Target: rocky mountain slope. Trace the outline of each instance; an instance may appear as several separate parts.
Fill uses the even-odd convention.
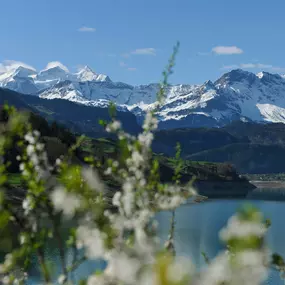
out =
[[[208,81],[201,85],[174,85],[167,88],[167,98],[164,104],[159,110],[160,128],[164,129],[182,127],[220,127],[236,120],[262,122],[285,122],[285,80],[281,75],[264,72],[256,74],[238,69],[228,72],[214,82]],[[4,74],[0,74],[0,86],[9,89],[26,94],[30,94],[47,99],[63,99],[91,106],[106,107],[111,100],[124,110],[128,109],[136,115],[139,123],[146,111],[153,108],[158,88],[157,84],[134,86],[119,82],[113,82],[107,75],[97,74],[88,67],[84,67],[76,73],[71,73],[58,66],[38,72],[21,67]]]

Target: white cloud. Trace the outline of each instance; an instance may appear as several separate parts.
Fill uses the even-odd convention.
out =
[[[15,70],[16,69],[21,66],[32,70],[35,71],[37,70],[33,67],[23,62],[12,60],[6,60],[2,62],[4,63],[0,63],[0,73],[4,73]]]
[[[49,62],[46,67],[45,69],[50,69],[55,67],[59,67],[64,70],[64,71],[69,72],[68,68],[60,62],[58,61],[52,61],[54,62]]]
[[[118,64],[122,67],[126,67],[128,65],[123,61],[122,61]]]
[[[244,51],[236,46],[217,46],[212,49],[212,52],[219,55],[225,55],[242,54],[243,52]]]
[[[139,48],[141,49],[137,49],[131,52],[131,54],[138,55],[150,55],[155,56],[156,54],[156,49],[154,48]]]
[[[95,28],[91,27],[84,26],[80,28],[77,30],[80,32],[94,32],[97,30]]]
[[[272,71],[277,72],[285,72],[285,67],[279,67],[275,66],[277,67],[273,66],[271,69]]]
[[[224,66],[220,69],[236,69],[240,68],[245,69],[256,69],[269,70],[277,72],[280,72],[285,70],[285,68],[280,67],[271,65],[270,64],[256,63],[243,63],[236,65],[238,64],[232,65]]]
[[[242,67],[240,68],[251,69],[257,68],[260,69],[272,69],[273,67],[274,66],[270,65],[259,63],[247,63],[239,65]]]
[[[211,52],[198,52],[197,55],[200,56],[207,56],[211,55]]]
[[[120,62],[119,63],[119,64],[121,67],[126,69],[130,71],[135,71],[138,69],[134,67],[129,67],[128,64],[123,61],[122,61]]]
[[[120,55],[125,58],[129,58],[130,56],[130,54],[126,53]]]
[[[226,70],[235,69],[242,68],[238,65],[225,65],[227,66],[224,66],[220,69]]]

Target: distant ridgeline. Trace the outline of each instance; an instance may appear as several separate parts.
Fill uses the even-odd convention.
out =
[[[6,89],[0,89],[0,105],[7,103],[14,106],[18,109],[24,109],[38,114],[51,122],[55,121],[69,128],[71,131],[93,137],[100,137],[108,135],[103,129],[99,122],[100,119],[105,120],[110,120],[108,108],[103,108],[83,105],[62,99],[42,99],[36,96],[29,95],[25,95]],[[127,111],[123,111],[117,110],[117,117],[122,123],[125,130],[131,134],[138,133],[141,129],[137,123],[134,115]]]
[[[250,122],[246,123],[238,121],[221,128],[192,128],[161,130],[157,131],[153,147],[154,152],[163,154],[169,156],[174,156],[176,143],[179,142],[181,145],[183,158],[194,161],[202,161],[232,164],[241,173],[280,173],[285,172],[285,163],[283,163],[285,156],[285,125],[280,123],[260,124]],[[67,128],[74,134],[84,134],[89,137],[95,138],[110,137],[98,123],[100,119],[107,120],[111,119],[107,108],[93,107],[84,105],[61,99],[42,99],[36,96],[24,95],[5,89],[0,89],[0,106],[6,102],[21,110],[26,110],[38,115],[45,119],[56,128],[54,122]],[[137,123],[136,117],[131,112],[117,110],[117,117],[122,123],[125,130],[132,134],[136,134],[142,129]],[[54,133],[53,136],[58,137]]]

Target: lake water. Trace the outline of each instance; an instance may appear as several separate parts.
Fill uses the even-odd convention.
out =
[[[219,200],[209,201],[199,204],[184,205],[176,211],[175,243],[177,254],[190,257],[199,269],[206,265],[202,256],[200,252],[204,252],[211,258],[217,255],[223,248],[218,236],[220,229],[226,225],[228,219],[246,202],[250,202],[260,209],[265,217],[271,220],[272,224],[267,235],[267,241],[272,251],[280,254],[285,258],[285,202],[285,189],[275,189],[271,191],[257,189],[249,195],[248,200]],[[166,239],[169,231],[169,222],[171,214],[167,212],[157,214],[157,219],[159,223],[159,234],[162,239]],[[75,273],[75,278],[77,279],[93,272],[95,267],[103,268],[105,264],[98,262],[81,265]],[[280,279],[278,273],[273,272],[270,276],[266,284],[275,284],[273,285],[285,284]],[[56,252],[51,250],[49,255],[54,264],[58,264],[58,258]],[[40,280],[35,276],[30,279],[29,284],[41,284]],[[267,199],[266,201],[259,199]]]

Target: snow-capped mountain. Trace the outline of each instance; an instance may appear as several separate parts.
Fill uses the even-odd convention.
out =
[[[226,73],[214,82],[208,81],[201,85],[175,85],[167,87],[165,104],[159,109],[160,128],[165,128],[206,126],[211,127],[217,127],[222,126],[234,120],[265,122],[285,122],[285,76],[263,72],[256,74],[238,69]],[[21,67],[16,70],[0,75],[0,87],[8,88],[26,94],[33,94],[48,99],[60,98],[87,105],[105,107],[112,101],[122,108],[128,109],[134,113],[140,122],[144,114],[148,109],[152,109],[156,100],[156,95],[159,85],[155,84],[133,86],[119,82],[113,82],[108,76],[96,73],[90,68],[86,66],[76,73],[71,73],[57,66],[38,72]]]
[[[20,66],[16,69],[10,71],[6,73],[0,74],[0,87],[9,89],[25,94],[31,94],[36,95],[48,88],[51,88],[57,84],[63,82],[67,80],[71,82],[84,82],[88,81],[101,82],[111,82],[110,78],[106,75],[102,74],[98,74],[93,71],[87,66],[81,69],[76,73],[71,73],[60,64],[53,64],[53,65],[39,72]]]
[[[0,75],[0,87],[7,88],[25,94],[30,94],[34,93],[38,91],[37,87],[35,85],[32,77],[36,75],[36,71],[23,67],[20,66],[14,70],[8,71],[7,73],[1,74]]]
[[[111,81],[109,77],[106,75],[100,74],[96,74],[90,67],[86,66],[80,70],[79,71],[79,72],[75,74],[75,78],[80,82],[92,81],[105,82],[105,81],[109,82]]]

